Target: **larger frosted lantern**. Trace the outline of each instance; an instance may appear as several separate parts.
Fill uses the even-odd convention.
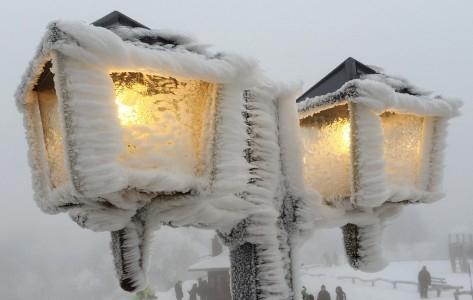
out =
[[[63,207],[77,206],[82,198],[103,198],[121,208],[128,209],[135,200],[123,200],[120,195],[125,191],[145,192],[149,199],[157,195],[183,194],[206,190],[212,185],[219,188],[217,181],[225,177],[214,176],[215,168],[223,167],[219,160],[234,154],[242,157],[234,160],[236,175],[241,172],[242,184],[229,194],[237,194],[246,182],[243,154],[246,144],[244,120],[242,116],[222,117],[228,110],[244,110],[243,92],[252,86],[253,68],[247,68],[244,61],[239,58],[208,54],[185,37],[160,33],[151,30],[119,13],[115,12],[96,22],[97,26],[68,22],[51,23],[42,45],[17,93],[18,103],[24,112],[34,173],[36,196],[43,209],[53,212]],[[231,140],[235,136],[239,146],[229,150],[222,146],[213,147],[220,137]],[[221,128],[233,127],[233,131],[223,133]]]
[[[38,205],[48,213],[68,212],[76,223],[93,231],[112,231],[113,251],[117,273],[124,290],[132,291],[146,286],[146,252],[150,228],[147,224],[149,217],[155,224],[190,225],[215,229],[229,229],[248,216],[252,204],[242,196],[247,189],[252,167],[244,155],[248,150],[248,125],[245,119],[246,105],[245,92],[258,86],[261,76],[252,62],[235,55],[215,54],[188,38],[177,34],[152,30],[118,12],[113,12],[90,25],[76,22],[59,21],[51,23],[32,62],[26,72],[16,94],[17,104],[24,115],[35,196]]]
[[[354,218],[353,222],[347,217],[346,226],[343,227],[346,249],[353,267],[375,270],[380,266],[367,265],[377,260],[379,248],[371,246],[380,244],[381,225],[380,214],[388,215],[386,208],[408,203],[430,202],[443,197],[440,188],[442,162],[447,119],[456,115],[459,103],[421,91],[402,79],[381,74],[351,58],[349,58],[298,99],[300,119],[300,128],[303,146],[304,178],[306,186],[318,191],[326,204],[343,211]],[[358,218],[353,217],[361,214],[366,216]]]

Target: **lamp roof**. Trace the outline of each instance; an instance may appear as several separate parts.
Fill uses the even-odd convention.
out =
[[[174,46],[187,44],[192,41],[187,37],[172,33],[168,33],[161,31],[153,30],[146,26],[118,11],[114,11],[92,23],[92,25],[108,29],[116,34],[125,41],[138,42],[150,45],[156,45],[160,46],[167,45]]]
[[[351,80],[360,78],[361,75],[366,74],[377,74],[377,72],[371,68],[365,65],[352,57],[349,57],[313,86],[297,99],[297,102],[300,102],[307,98],[311,98],[333,92],[339,89],[342,85]]]
[[[457,115],[461,102],[456,99],[446,98],[442,96],[420,88],[411,83],[403,77],[384,74],[381,68],[367,66],[353,58],[349,57],[321,80],[313,86],[297,99],[299,114],[300,118],[304,118],[325,109],[350,102],[363,103],[378,112],[389,110],[426,116],[440,116],[451,117]]]
[[[108,28],[115,26],[125,26],[135,28],[141,28],[150,29],[150,28],[138,22],[118,11],[114,11],[99,19],[92,23],[92,25],[93,25],[101,27]]]

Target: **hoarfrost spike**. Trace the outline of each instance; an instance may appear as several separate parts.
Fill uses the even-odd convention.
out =
[[[121,288],[129,292],[133,292],[141,290],[147,286],[146,269],[146,265],[149,253],[148,246],[151,239],[149,231],[146,227],[143,217],[143,213],[139,213],[122,229],[111,233],[112,240],[111,245],[114,261],[117,276],[119,280]]]

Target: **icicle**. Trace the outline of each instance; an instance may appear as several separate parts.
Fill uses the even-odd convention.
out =
[[[111,233],[112,240],[111,245],[114,261],[117,276],[119,280],[121,288],[129,292],[134,292],[146,288],[147,282],[146,271],[149,253],[148,249],[150,237],[147,231],[143,213],[141,212],[134,216],[132,220],[122,229]]]

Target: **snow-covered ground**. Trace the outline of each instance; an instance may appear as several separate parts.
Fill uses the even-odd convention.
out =
[[[470,288],[469,278],[466,274],[452,273],[448,261],[406,261],[402,262],[393,262],[380,272],[374,273],[365,273],[351,269],[348,265],[327,268],[323,268],[312,266],[305,266],[302,271],[302,282],[307,287],[308,291],[315,294],[319,290],[321,285],[325,284],[329,292],[333,295],[336,286],[341,286],[346,292],[348,300],[404,300],[419,299],[416,286],[412,285],[398,285],[397,289],[393,289],[392,285],[388,283],[377,282],[373,288],[370,283],[364,283],[357,281],[354,285],[350,280],[346,280],[337,279],[338,276],[354,276],[366,279],[382,278],[392,280],[417,281],[417,274],[422,266],[426,265],[432,276],[445,278],[448,284],[462,286],[466,289]],[[446,291],[442,292],[441,297],[437,298],[435,291],[430,291],[428,297],[441,300],[454,299],[452,291]]]
[[[345,290],[348,300],[410,300],[419,299],[416,286],[412,285],[399,285],[396,290],[389,283],[377,282],[373,288],[370,283],[362,283],[358,281],[354,284],[350,280],[336,279],[340,276],[354,276],[366,279],[381,278],[393,280],[417,281],[417,273],[424,264],[425,264],[433,277],[442,277],[446,279],[448,284],[455,285],[460,285],[469,290],[470,285],[469,278],[467,274],[452,273],[448,261],[405,261],[403,262],[393,262],[381,272],[373,273],[365,273],[353,270],[347,265],[332,267],[323,267],[312,265],[303,266],[302,271],[302,284],[307,287],[308,292],[315,294],[319,291],[321,285],[325,284],[333,299],[335,287],[340,286]],[[454,300],[453,291],[444,291],[441,296],[437,299],[435,292],[431,291],[428,297],[440,300]],[[172,289],[167,292],[157,294],[159,300],[175,300],[174,291]],[[187,281],[183,283],[183,290],[186,294],[184,300],[188,300],[188,294],[185,292],[191,289],[193,281]],[[459,299],[470,299],[467,295]]]

